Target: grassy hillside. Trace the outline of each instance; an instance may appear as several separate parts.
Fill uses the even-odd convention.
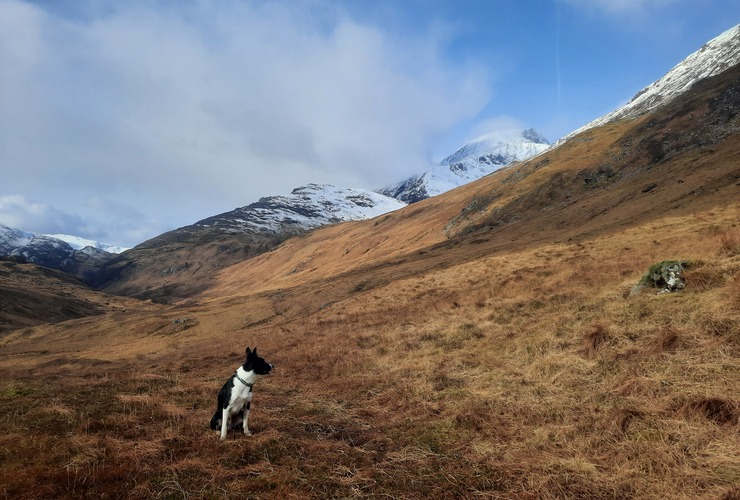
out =
[[[102,314],[107,312],[126,309],[132,307],[141,307],[141,303],[132,299],[110,295],[94,291],[77,279],[66,273],[32,264],[17,263],[12,259],[0,260],[0,336],[7,332],[25,327]]]
[[[504,252],[365,290],[339,291],[328,283],[243,296],[165,313],[123,313],[47,326],[4,340],[0,408],[4,426],[2,482],[10,497],[129,495],[142,498],[156,496],[247,496],[272,497],[389,495],[406,498],[486,495],[512,498],[720,498],[731,493],[740,478],[738,404],[740,329],[740,236],[735,230],[737,205],[691,218],[661,221],[678,229],[674,238],[657,241],[645,237],[648,228],[637,228],[579,243],[538,245],[519,252]],[[240,362],[245,345],[255,345],[276,367],[276,373],[256,385],[251,439],[234,434],[224,445],[206,428],[220,384]],[[688,288],[680,294],[626,296],[651,262],[675,256],[702,262],[688,272]]]
[[[392,497],[397,498],[740,498],[740,219],[737,118],[715,104],[735,91],[737,77],[723,75],[665,112],[589,131],[549,153],[459,189],[374,220],[328,227],[288,241],[277,249],[223,270],[204,294],[175,306],[144,307],[15,331],[0,338],[0,484],[8,498],[244,498]],[[232,434],[223,444],[207,426],[220,385],[238,367],[249,344],[275,365],[274,374],[256,383],[250,423],[254,437]],[[653,263],[673,259],[688,261],[686,289],[675,294],[630,293]],[[651,141],[674,146],[660,154],[648,147]],[[612,175],[599,167],[609,158]],[[691,112],[693,128],[680,120]]]

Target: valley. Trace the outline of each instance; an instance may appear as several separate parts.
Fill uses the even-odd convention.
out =
[[[8,498],[497,498],[516,499],[739,498],[740,489],[740,150],[738,114],[740,66],[734,66],[649,113],[595,126],[529,160],[514,163],[476,181],[372,219],[331,224],[282,241],[275,247],[194,276],[180,275],[188,293],[167,295],[168,304],[128,297],[106,298],[101,291],[30,280],[18,286],[41,296],[41,286],[55,287],[59,296],[108,305],[71,320],[20,325],[0,335],[0,486]],[[249,438],[233,432],[223,444],[208,427],[220,386],[242,362],[245,346],[255,347],[276,369],[254,385]],[[653,264],[669,260],[686,261],[686,288],[674,294],[635,288]],[[205,264],[216,258],[219,241],[177,248]],[[135,297],[150,285],[144,272],[128,283]]]

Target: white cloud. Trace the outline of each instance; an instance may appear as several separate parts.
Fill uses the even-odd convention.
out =
[[[495,132],[528,128],[524,122],[517,118],[506,115],[500,115],[498,116],[488,118],[476,124],[472,131],[472,135],[469,140],[473,140],[485,135]]]
[[[81,229],[81,219],[44,204],[28,200],[22,195],[10,195],[8,196],[0,196],[0,224],[34,232],[64,232],[70,229]]]
[[[85,200],[93,196],[119,206],[136,207],[142,213],[182,225],[213,214],[309,182],[329,182],[356,187],[373,187],[396,177],[426,168],[432,141],[460,121],[474,116],[488,100],[486,75],[480,69],[444,58],[440,41],[432,32],[405,39],[355,21],[324,2],[117,2],[107,11],[65,17],[17,0],[0,0],[0,170],[12,179],[0,187],[0,196],[16,193],[86,216]]]
[[[646,12],[660,8],[676,2],[678,0],[565,0],[565,2],[578,9],[584,9],[593,12],[597,12],[612,16],[631,16],[645,14]]]

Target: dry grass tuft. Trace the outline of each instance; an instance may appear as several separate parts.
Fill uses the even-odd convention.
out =
[[[593,324],[584,337],[582,343],[581,352],[585,357],[592,358],[595,356],[597,351],[600,347],[608,338],[608,328],[601,324]]]
[[[626,433],[633,421],[644,416],[642,411],[632,408],[621,408],[613,411],[609,419],[610,423],[609,426],[613,432],[620,434]]]
[[[720,496],[720,500],[740,500],[740,486],[736,486],[723,493],[721,497]]]
[[[720,425],[724,425],[737,426],[740,422],[740,405],[734,401],[720,398],[698,398],[685,404],[679,411],[679,413],[691,415],[698,415]]]
[[[719,256],[725,256],[730,257],[740,255],[740,231],[736,230],[728,230],[721,233],[719,239],[720,244],[718,252]]]
[[[679,339],[679,334],[671,325],[667,325],[660,330],[652,342],[650,352],[654,354],[658,354],[666,351],[670,351],[674,349]]]

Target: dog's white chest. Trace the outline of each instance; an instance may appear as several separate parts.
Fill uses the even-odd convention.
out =
[[[251,387],[245,386],[237,380],[235,382],[235,386],[232,390],[231,398],[229,406],[232,407],[240,407],[252,400],[252,392]]]
[[[252,386],[256,377],[253,372],[246,372],[240,367],[237,371],[233,381],[233,386],[231,392],[229,403],[229,408],[234,410],[239,409],[252,400]]]

